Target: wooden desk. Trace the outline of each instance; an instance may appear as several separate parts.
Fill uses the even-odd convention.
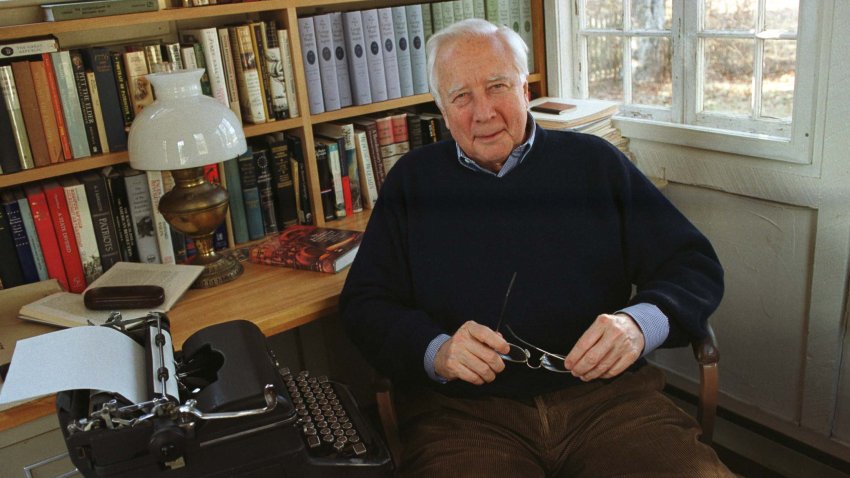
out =
[[[265,335],[273,335],[299,326],[336,311],[338,298],[348,270],[333,274],[294,270],[287,268],[244,263],[245,272],[234,281],[214,288],[189,290],[168,313],[174,345],[179,347],[193,333],[207,326],[230,320],[242,319],[251,321],[258,325]],[[45,397],[18,406],[0,413],[0,432],[51,414],[55,413],[55,397]],[[369,213],[363,213],[328,226],[358,230],[365,229]]]

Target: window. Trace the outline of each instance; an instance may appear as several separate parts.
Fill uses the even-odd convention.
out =
[[[621,128],[626,135],[699,147],[797,162],[810,162],[817,47],[817,17],[825,3],[795,0],[568,0],[572,19],[572,83],[575,96],[622,101]]]

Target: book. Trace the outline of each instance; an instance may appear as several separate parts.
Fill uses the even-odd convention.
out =
[[[139,257],[135,239],[123,171],[128,167],[120,164],[119,166],[107,166],[100,171],[100,175],[105,179],[111,209],[118,237],[118,243],[121,260],[129,262],[139,262]]]
[[[86,78],[86,72],[81,51],[76,49],[69,51],[74,79],[81,107],[84,129],[91,154],[98,154],[102,153],[99,133],[97,129],[93,104],[89,87]]]
[[[238,245],[249,241],[246,213],[238,162],[235,158],[221,163],[223,164],[229,197],[229,215],[231,219],[233,235],[233,242]]]
[[[86,82],[91,95],[91,102],[93,111],[101,149],[102,153],[108,153],[111,151],[109,147],[105,129],[102,107],[100,100],[96,79],[94,72],[89,69],[87,69],[85,73]]]
[[[69,51],[61,51],[50,54],[54,72],[67,134],[71,149],[72,157],[76,159],[91,155],[80,99],[76,84],[74,71]]]
[[[336,219],[337,204],[336,200],[335,183],[329,160],[329,148],[327,144],[321,141],[314,140],[314,146],[321,204],[324,220],[328,221]]]
[[[277,33],[277,29],[274,21],[265,23],[265,39],[266,67],[269,78],[269,87],[272,109],[272,117],[275,119],[284,119],[289,117],[289,106],[285,80],[283,70],[283,56],[280,47]]]
[[[150,263],[161,263],[160,258],[149,188],[147,177],[145,172],[128,168],[123,171],[128,203],[138,255],[141,262]]]
[[[313,17],[302,17],[298,19],[298,26],[305,80],[307,88],[309,109],[311,114],[318,114],[325,112],[325,101],[323,97],[322,84],[322,79],[319,66],[319,56],[317,46]]]
[[[354,118],[352,121],[356,129],[366,133],[372,167],[376,185],[376,189],[380,191],[385,176],[385,172],[383,166],[383,162],[380,155],[380,144],[377,129],[377,124],[375,120],[367,118]]]
[[[391,8],[387,7],[378,9],[379,31],[380,31],[384,70],[385,70],[385,79],[387,87],[387,95],[388,99],[394,99],[402,97],[402,92],[400,82],[399,68],[396,50],[397,47],[392,12]]]
[[[435,2],[430,4],[432,21],[432,33],[438,32],[446,26],[443,22],[442,9],[442,2]]]
[[[135,116],[135,112],[132,101],[130,97],[130,86],[128,83],[127,73],[125,69],[124,58],[122,53],[117,51],[110,51],[109,54],[113,69],[115,79],[115,83],[118,93],[120,109],[121,109],[125,129],[129,129]]]
[[[529,103],[532,116],[541,127],[552,129],[573,129],[616,114],[619,110],[619,102],[600,100],[545,97],[541,97],[533,100]],[[535,107],[548,102],[564,103],[574,105],[576,108],[556,114],[546,113],[535,111]]]
[[[425,50],[426,33],[423,21],[423,8],[428,5],[416,4],[405,6],[405,11],[408,30],[409,48],[411,60],[411,66],[413,89],[413,94],[423,94],[429,92],[429,84],[427,70],[427,61]]]
[[[371,90],[369,82],[369,73],[366,55],[362,18],[360,11],[342,12],[344,38],[351,88],[352,100],[354,105],[364,105],[372,102]]]
[[[263,237],[265,233],[263,221],[263,215],[260,204],[260,195],[257,182],[257,171],[253,155],[253,148],[249,145],[245,153],[235,159],[239,168],[239,175],[243,196],[249,239],[255,240]]]
[[[17,172],[22,169],[14,132],[12,124],[12,119],[3,97],[6,95],[0,87],[0,174],[9,174]]]
[[[362,130],[357,130],[354,135],[355,139],[357,165],[359,169],[359,173],[363,203],[363,207],[369,209],[373,209],[378,197],[378,191],[371,159],[366,132]]]
[[[38,271],[36,267],[35,260],[30,244],[29,238],[25,228],[21,210],[17,200],[12,190],[5,190],[0,193],[0,201],[5,216],[6,224],[10,233],[14,247],[14,251],[9,255],[4,254],[7,260],[14,261],[12,257],[16,256],[22,275],[22,283],[30,283],[39,281]]]
[[[353,104],[351,81],[348,62],[345,45],[345,37],[343,21],[343,17],[341,12],[333,12],[328,15],[330,15],[331,29],[333,44],[333,53],[341,108],[347,107]]]
[[[10,227],[5,208],[0,207],[0,256],[4,258],[0,263],[0,282],[4,288],[9,288],[24,284],[24,278],[22,269],[17,258],[17,251],[14,238]]]
[[[148,187],[151,206],[151,215],[154,227],[154,234],[157,242],[159,253],[160,263],[165,264],[172,264],[176,263],[171,235],[171,228],[159,210],[159,202],[166,191],[163,178],[164,172],[148,170],[145,173],[148,183]]]
[[[382,44],[380,24],[378,18],[378,13],[376,9],[370,9],[361,11],[362,22],[364,34],[364,43],[366,46],[366,56],[369,73],[369,81],[372,99],[373,102],[387,101],[388,97],[387,82],[383,57],[384,57]]]
[[[242,119],[246,122],[256,124],[265,123],[267,119],[263,95],[262,78],[259,72],[252,40],[253,35],[249,25],[239,25],[229,28],[229,34],[234,60]]]
[[[534,39],[532,20],[532,13],[531,0],[512,0],[520,2],[520,27],[519,34],[526,44],[528,48],[528,72],[535,72],[534,57],[535,52],[533,39]]]
[[[21,188],[14,188],[13,194],[17,202],[23,224],[28,240],[34,263],[36,268],[38,280],[45,280],[49,279],[43,252],[33,218],[31,209],[28,201]]]
[[[86,289],[107,286],[128,286],[155,285],[163,288],[165,299],[162,304],[155,308],[118,310],[124,318],[133,318],[145,316],[150,311],[168,312],[189,288],[203,270],[203,266],[187,265],[171,265],[118,262]],[[63,327],[72,327],[93,324],[102,326],[112,311],[86,309],[82,294],[63,292],[58,292],[20,307],[19,317],[26,320],[41,322]]]
[[[439,2],[442,6],[441,12],[442,12],[443,23],[444,27],[450,26],[458,20],[463,18],[455,18],[455,13],[453,1],[451,0]]]
[[[93,227],[97,242],[100,259],[103,271],[107,270],[121,260],[120,247],[120,242],[110,201],[106,180],[102,175],[95,171],[87,171],[79,176],[80,181],[84,185]]]
[[[410,39],[407,22],[407,17],[404,6],[391,7],[396,44],[396,55],[398,67],[401,92],[401,96],[410,96],[414,95],[412,62],[410,46]]]
[[[271,174],[271,184],[278,229],[298,223],[296,201],[296,192],[294,186],[291,161],[288,143],[281,132],[264,136],[265,143],[270,155],[269,162]]]
[[[124,74],[126,74],[127,90],[132,108],[131,109],[134,115],[140,111],[146,106],[154,101],[152,88],[146,76],[149,72],[145,55],[143,51],[127,51],[123,53]]]
[[[56,118],[51,97],[51,90],[48,82],[45,64],[43,59],[29,61],[29,64],[36,93],[36,98],[43,129],[44,139],[50,164],[62,162],[64,158],[61,140]],[[61,116],[61,110],[58,115]]]
[[[242,121],[238,85],[235,62],[236,61],[230,39],[230,29],[222,27],[217,29],[223,69],[226,81],[227,95],[229,102],[229,106],[241,123]],[[180,58],[183,58],[181,53]]]
[[[351,264],[359,248],[363,233],[358,231],[313,226],[295,225],[284,229],[280,234],[249,248],[249,260],[254,263],[287,267],[298,269],[330,273],[338,272]]]
[[[304,154],[300,137],[292,134],[285,133],[284,136],[288,144],[290,154],[294,186],[296,193],[296,205],[300,224],[313,224],[313,215],[307,181],[307,174],[305,165]]]
[[[271,121],[275,121],[273,101],[270,82],[270,77],[267,62],[265,22],[254,21],[247,24],[250,27],[252,44],[254,49],[258,72],[260,76],[261,90],[266,120]]]
[[[64,176],[59,178],[59,184],[63,187],[68,208],[68,214],[77,244],[85,278],[87,284],[89,284],[102,274],[103,270],[93,224],[84,185],[74,176]]]
[[[31,149],[21,106],[19,99],[11,65],[0,66],[0,88],[12,129],[14,144],[17,150],[19,162],[22,169],[30,169],[35,167]]]
[[[104,130],[107,141],[108,151],[113,152],[127,150],[127,134],[125,130],[125,121],[123,116],[120,97],[113,64],[109,50],[102,47],[90,47],[83,49],[83,57],[87,68],[91,70],[94,75],[97,86],[97,97],[101,105],[101,113],[103,118]]]
[[[31,184],[24,187],[25,196],[30,207],[32,218],[44,258],[48,277],[57,280],[64,290],[70,290],[57,237],[50,212],[46,196],[42,188],[36,184]]]
[[[50,22],[71,20],[134,13],[153,11],[159,10],[159,4],[157,0],[86,0],[88,1],[42,4],[43,15],[44,21]]]
[[[45,53],[55,52],[59,50],[59,46],[58,39],[52,35],[42,36],[10,40],[6,40],[0,43],[0,60],[22,57],[35,56]]]
[[[323,101],[325,111],[332,111],[340,109],[342,106],[336,63],[334,53],[335,45],[334,47],[333,36],[330,13],[312,16],[314,24],[314,29],[316,40],[316,50],[318,54],[318,61],[320,76]]]
[[[67,291],[78,293],[82,292],[86,286],[85,276],[65,194],[63,187],[55,180],[47,180],[42,183],[42,188],[47,201],[50,214],[67,280]]]
[[[29,61],[24,60],[11,63],[12,71],[21,111],[28,138],[33,160],[35,167],[45,166],[51,164],[50,156],[41,114],[39,110],[36,87],[32,74]]]
[[[348,203],[350,206],[350,189],[347,187],[348,181],[347,173],[343,182],[342,164],[341,157],[344,157],[344,151],[340,151],[339,142],[335,139],[331,139],[319,136],[315,136],[315,143],[324,147],[327,152],[327,163],[331,176],[333,187],[334,209],[334,218],[341,218],[346,217],[348,212],[346,208],[346,197],[348,197]]]
[[[286,88],[290,117],[295,117],[299,116],[299,111],[297,93],[295,86],[295,77],[293,69],[290,46],[289,34],[288,29],[277,29],[278,41],[282,57],[283,72]]]
[[[254,163],[256,174],[256,180],[260,206],[265,234],[269,234],[279,232],[274,202],[274,193],[272,189],[272,179],[269,155],[269,151],[261,145],[255,145],[252,149]]]

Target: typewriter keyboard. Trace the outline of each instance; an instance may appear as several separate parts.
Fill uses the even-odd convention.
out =
[[[367,447],[360,430],[364,425],[358,422],[362,419],[350,393],[343,385],[331,381],[325,376],[314,377],[307,371],[292,373],[288,368],[279,369],[295,409],[306,444],[311,453],[321,455],[330,455],[354,457],[367,454]]]

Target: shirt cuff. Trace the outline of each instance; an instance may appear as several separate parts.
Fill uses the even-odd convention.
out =
[[[446,383],[449,381],[435,372],[435,364],[434,364],[437,352],[443,344],[451,338],[448,334],[440,334],[430,342],[426,350],[424,358],[424,366],[426,373],[431,380],[441,383]]]
[[[620,310],[616,313],[626,313],[635,321],[643,333],[645,341],[644,350],[641,356],[642,358],[660,346],[667,338],[669,334],[669,318],[659,309],[655,305],[647,303],[639,303]]]

